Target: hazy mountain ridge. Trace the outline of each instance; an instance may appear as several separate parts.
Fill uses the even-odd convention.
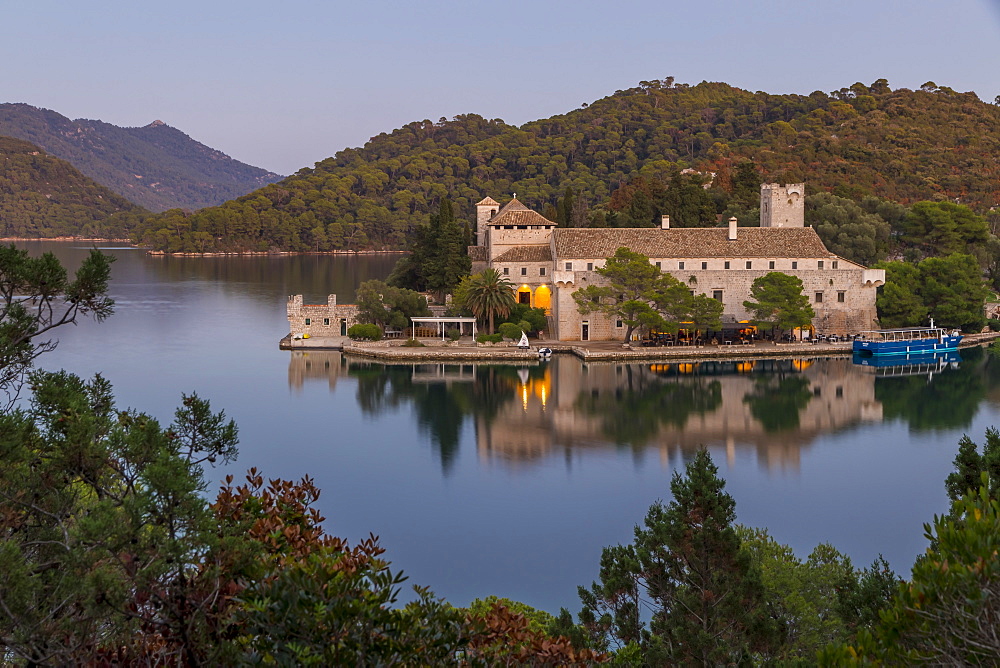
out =
[[[24,140],[0,136],[0,237],[23,237],[32,238],[62,236],[128,236],[132,229],[110,230],[106,221],[111,217],[134,222],[143,211],[140,207],[85,176],[70,163],[47,154],[38,147]]]
[[[176,208],[195,209],[219,204],[281,179],[280,175],[236,161],[223,153],[197,142],[184,133],[160,121],[142,127],[124,128],[97,120],[80,119],[72,120],[54,111],[19,103],[0,104],[0,134],[30,141],[55,156],[69,161],[83,173],[132,201],[154,211]]]

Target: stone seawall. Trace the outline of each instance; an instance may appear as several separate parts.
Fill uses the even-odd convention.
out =
[[[646,361],[650,360],[699,361],[714,359],[744,359],[755,358],[847,356],[852,354],[852,343],[829,344],[792,343],[727,346],[708,346],[700,348],[640,348],[628,349],[604,342],[598,346],[587,347],[555,342],[537,342],[529,352],[510,347],[445,346],[403,347],[397,341],[359,344],[346,339],[305,340],[292,342],[287,336],[280,341],[280,348],[287,350],[341,350],[346,354],[383,360],[410,361],[536,361],[538,347],[550,347],[554,354],[572,354],[585,361]],[[959,347],[965,348],[983,344],[1000,338],[1000,332],[966,335]]]
[[[345,345],[342,350],[346,354],[383,360],[402,361],[424,360],[433,361],[508,361],[537,362],[538,356],[537,351],[525,351],[514,348],[465,348],[403,347],[381,348]]]

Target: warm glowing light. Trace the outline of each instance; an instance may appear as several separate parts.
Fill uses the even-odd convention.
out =
[[[814,363],[810,360],[798,359],[793,359],[792,362],[792,367],[797,370],[800,371],[804,370],[811,366]]]
[[[696,365],[691,363],[685,363],[683,364],[678,364],[678,369],[680,373],[685,374],[689,374],[694,372]]]
[[[754,367],[755,363],[753,362],[741,362],[736,364],[737,372],[742,373],[750,373]]]

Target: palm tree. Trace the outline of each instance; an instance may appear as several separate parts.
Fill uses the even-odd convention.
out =
[[[490,332],[494,331],[494,318],[498,315],[504,318],[508,315],[515,304],[513,285],[496,270],[489,268],[478,274],[471,276],[466,287],[465,296],[466,304],[477,318],[488,318]]]

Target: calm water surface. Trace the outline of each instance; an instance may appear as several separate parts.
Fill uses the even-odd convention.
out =
[[[377,533],[396,567],[458,605],[489,594],[509,596],[554,612],[562,605],[577,611],[576,586],[595,579],[602,546],[626,541],[652,501],[669,498],[669,477],[704,442],[710,449],[745,524],[768,527],[772,535],[804,556],[819,542],[829,541],[865,566],[881,552],[903,573],[925,546],[921,525],[946,509],[943,483],[963,432],[979,440],[987,426],[1000,423],[1000,360],[979,349],[963,351],[960,362],[933,372],[891,378],[839,359],[697,365],[589,364],[558,355],[550,364],[526,367],[474,365],[382,365],[346,359],[336,353],[279,352],[277,342],[287,331],[285,297],[296,292],[317,303],[332,291],[348,302],[358,282],[387,275],[395,257],[152,258],[137,250],[112,248],[115,315],[102,325],[89,322],[59,332],[61,345],[41,363],[85,375],[101,372],[115,385],[119,401],[169,422],[183,392],[196,391],[238,422],[241,432],[240,459],[227,469],[210,470],[214,482],[255,465],[269,477],[313,477],[324,492],[319,502],[331,532],[354,540]],[[74,267],[87,251],[74,243],[22,243],[33,251],[50,250]]]

